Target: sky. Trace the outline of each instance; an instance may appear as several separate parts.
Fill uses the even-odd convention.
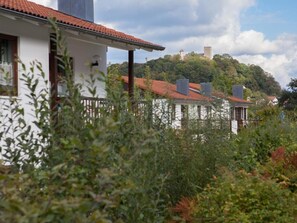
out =
[[[166,47],[164,51],[156,51],[152,52],[140,51],[135,52],[135,62],[143,62],[161,57],[167,54],[177,54],[182,48],[186,53],[192,52],[203,53],[203,46],[211,46],[214,54],[229,54],[234,58],[245,64],[255,64],[260,66],[266,71],[273,75],[283,88],[290,82],[291,78],[297,78],[297,12],[297,1],[293,0],[107,0],[95,0],[95,22],[135,36]],[[109,49],[108,58],[109,63],[120,63],[127,60],[128,56],[126,51],[114,49]],[[30,0],[50,7],[57,8],[57,0]]]

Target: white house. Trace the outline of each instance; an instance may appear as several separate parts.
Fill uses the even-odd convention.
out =
[[[275,96],[267,96],[268,104],[268,105],[272,105],[273,106],[278,105],[278,98]]]
[[[149,80],[150,83],[148,85],[146,78],[135,78],[135,85],[140,89],[144,91],[150,91],[154,95],[153,104],[154,114],[164,123],[170,124],[173,128],[181,128],[190,119],[205,119],[209,116],[211,116],[212,106],[211,102],[214,100],[211,98],[189,90],[189,87],[183,88],[184,85],[188,84],[188,80],[182,80],[176,85],[164,81],[154,80]],[[126,76],[121,77],[125,83],[128,84],[128,77]]]
[[[202,122],[204,121],[211,120],[214,122],[218,120],[224,120],[228,122],[230,126],[230,130],[234,133],[236,133],[243,127],[248,124],[248,108],[251,103],[243,99],[243,86],[233,86],[233,96],[225,96],[222,92],[213,91],[210,83],[203,83],[199,84],[191,83],[186,79],[178,80],[176,85],[164,81],[156,80],[147,80],[143,78],[135,78],[135,85],[140,89],[144,91],[149,91],[154,95],[153,104],[154,113],[162,122],[166,123],[175,128],[181,128],[186,125],[188,120],[197,120]],[[127,76],[122,76],[123,82],[127,85],[129,81]]]
[[[225,95],[221,92],[216,91],[212,91],[211,87],[206,88],[204,84],[200,84],[190,83],[190,89],[195,90],[203,94],[205,90],[203,89],[207,89],[206,91],[208,95],[214,99],[219,99],[219,103],[220,111],[216,113],[218,114],[222,117],[230,120],[230,124],[231,130],[233,133],[237,133],[240,129],[248,124],[248,108],[252,103],[249,101],[243,99],[243,93],[244,87],[241,85],[236,85],[232,86],[232,91],[233,95],[231,96],[227,96]]]
[[[106,74],[107,68],[107,52],[109,47],[126,50],[129,62],[130,88],[131,96],[133,93],[133,69],[134,51],[140,49],[148,51],[159,50],[164,50],[164,47],[100,25],[93,22],[93,0],[58,0],[59,10],[55,10],[26,0],[0,0],[0,79],[0,119],[4,114],[4,107],[9,104],[8,95],[11,95],[22,104],[25,109],[26,120],[35,119],[30,113],[31,109],[25,96],[27,91],[25,84],[21,79],[23,71],[21,66],[16,62],[16,58],[20,58],[27,68],[30,67],[30,62],[37,60],[42,64],[45,75],[45,79],[49,80],[49,84],[41,83],[38,88],[56,89],[54,91],[59,93],[53,96],[57,97],[65,91],[63,84],[60,80],[61,73],[58,68],[58,60],[59,54],[51,37],[53,31],[48,19],[55,18],[58,26],[66,40],[67,47],[71,58],[75,82],[83,83],[83,79],[88,77],[90,70],[95,67]],[[98,86],[98,97],[106,97],[104,82],[97,81],[95,86]],[[87,91],[83,91],[83,95],[88,96]],[[74,15],[66,14],[70,13]]]

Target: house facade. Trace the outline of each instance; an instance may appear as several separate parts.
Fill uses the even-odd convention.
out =
[[[37,92],[47,88],[50,93],[49,97],[55,97],[55,100],[65,93],[66,89],[60,76],[64,74],[59,69],[59,59],[60,54],[53,40],[53,29],[48,19],[54,19],[62,34],[65,39],[71,62],[71,66],[74,73],[74,82],[82,84],[83,88],[82,96],[88,96],[87,85],[86,81],[89,77],[89,74],[95,69],[100,71],[105,74],[107,70],[107,52],[109,47],[127,51],[127,56],[129,60],[129,70],[130,80],[133,80],[133,69],[134,51],[140,49],[148,51],[159,50],[164,50],[164,47],[106,27],[98,24],[94,23],[93,18],[90,14],[94,9],[92,0],[83,1],[77,0],[58,1],[60,9],[56,10],[25,0],[0,0],[0,46],[1,50],[0,59],[0,105],[1,117],[5,116],[5,112],[9,106],[11,96],[24,107],[26,119],[29,122],[34,120],[32,109],[26,96],[28,90],[25,83],[22,79],[23,75],[29,75],[29,68],[32,61],[38,60],[42,65],[42,69],[44,72],[44,80],[40,78]],[[97,97],[104,98],[106,95],[104,81],[97,80],[94,85],[97,86]],[[20,64],[15,60],[20,59],[27,69],[25,72]],[[129,83],[131,92],[133,84]],[[100,77],[99,72],[95,78]],[[41,72],[35,70],[36,74]],[[76,11],[81,9],[85,11]],[[73,15],[66,14],[73,13]]]
[[[245,127],[248,123],[248,108],[252,103],[249,101],[243,99],[243,95],[244,87],[241,85],[233,85],[232,88],[232,96],[225,95],[221,92],[215,91],[210,90],[206,88],[206,91],[208,95],[218,102],[218,106],[215,106],[220,109],[216,114],[225,119],[230,120],[230,128],[233,133],[237,133],[241,128]],[[205,92],[205,88],[204,84],[200,84],[190,83],[190,89],[194,90],[203,94]]]
[[[188,84],[188,80],[183,80],[176,85],[164,81],[154,80],[148,80],[144,78],[135,78],[134,82],[137,87],[142,91],[150,91],[153,96],[153,112],[155,116],[154,118],[161,122],[169,125],[175,128],[180,128],[184,125],[186,125],[188,120],[195,119],[206,119],[208,115],[210,118],[212,110],[212,103],[210,103],[214,100],[209,97],[202,95],[183,87]],[[129,81],[127,76],[123,76],[122,79],[127,87]]]
[[[215,122],[219,120],[223,120],[227,122],[230,127],[230,131],[236,134],[242,128],[248,124],[248,108],[251,103],[248,101],[243,99],[243,86],[233,86],[233,96],[225,96],[223,93],[212,90],[211,83],[204,83],[200,84],[192,83],[185,79],[177,81],[176,85],[164,81],[154,80],[147,80],[143,78],[135,78],[135,85],[142,91],[149,91],[154,95],[153,104],[154,114],[158,119],[174,128],[181,128],[190,122],[194,122],[198,121],[202,123],[209,120]],[[123,76],[122,78],[127,87],[128,81],[128,76]]]
[[[267,96],[268,105],[274,106],[278,105],[278,98],[275,96]]]

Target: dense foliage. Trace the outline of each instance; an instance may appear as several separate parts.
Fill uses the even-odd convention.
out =
[[[219,143],[228,142],[228,132],[219,129],[214,136],[207,125],[191,132],[169,129],[157,122],[153,123],[142,115],[137,113],[134,107],[137,100],[130,104],[120,79],[116,72],[110,74],[107,79],[108,102],[98,110],[98,116],[90,115],[89,108],[82,105],[81,96],[82,85],[73,83],[70,57],[57,27],[56,42],[62,54],[61,63],[66,74],[65,79],[69,95],[54,106],[47,88],[40,87],[48,84],[40,63],[34,61],[29,68],[22,64],[22,78],[29,90],[27,96],[36,119],[27,120],[22,103],[11,97],[0,120],[1,133],[0,138],[0,147],[3,159],[3,164],[0,169],[0,222],[39,222],[78,222],[165,222],[170,216],[169,208],[183,196],[193,196],[210,182],[212,175],[217,174],[218,168],[227,165],[230,156],[226,150],[220,148]],[[95,77],[91,73],[88,88],[89,92],[96,98]]]
[[[290,83],[289,82],[288,87],[287,91],[286,89],[282,91],[279,104],[284,107],[287,110],[296,110],[297,108],[297,79],[292,79]]]
[[[269,117],[253,126],[252,124],[238,135],[232,135],[222,119],[219,127],[210,120],[201,124],[194,122],[184,129],[171,129],[154,120],[146,110],[152,108],[144,106],[144,110],[136,110],[137,96],[131,104],[125,92],[118,72],[113,69],[106,79],[108,98],[105,105],[97,111],[97,116],[91,115],[88,109],[81,104],[81,85],[73,83],[71,66],[68,53],[60,33],[57,29],[56,41],[63,54],[62,58],[68,89],[68,96],[61,101],[58,109],[52,107],[52,102],[47,89],[38,87],[44,81],[47,85],[41,63],[33,62],[28,69],[23,65],[22,78],[29,90],[27,95],[33,108],[32,113],[37,117],[33,121],[27,120],[21,103],[11,97],[0,116],[0,147],[4,162],[0,166],[0,222],[21,223],[94,223],[125,222],[129,223],[198,222],[296,222],[297,216],[296,196],[297,142],[297,124],[287,117],[279,119],[280,110],[266,111],[260,114]],[[95,77],[92,73],[88,81],[89,92],[96,98]]]
[[[278,223],[282,222],[291,223],[296,222],[297,218],[297,208],[296,203],[297,199],[297,195],[284,188],[279,184],[272,180],[268,179],[263,180],[260,176],[248,174],[243,171],[235,174],[227,173],[221,178],[217,180],[212,187],[207,188],[197,196],[197,207],[193,210],[194,222],[223,222],[234,223],[238,222],[247,223],[253,222],[254,223],[273,222]]]
[[[144,64],[135,64],[135,75],[138,77],[144,77],[146,65],[150,68],[152,75],[152,79],[162,80],[166,80],[173,83],[180,78],[186,78],[195,83],[208,82],[212,82],[216,89],[226,93],[231,93],[232,84],[242,84],[249,89],[250,97],[254,93],[258,91],[262,92],[268,95],[279,95],[281,90],[279,83],[274,78],[272,75],[264,71],[261,67],[254,65],[247,65],[240,63],[229,55],[228,54],[220,55],[215,55],[212,61],[195,53],[190,53],[185,56],[184,60],[181,60],[179,55],[172,56],[168,55],[158,59],[149,61]],[[127,74],[128,63],[124,63],[118,66],[122,76]],[[118,65],[111,65],[112,68]]]
[[[110,104],[100,110],[100,117],[91,117],[81,104],[80,85],[69,85],[69,97],[62,102],[58,111],[51,111],[50,101],[46,100],[45,92],[37,92],[36,87],[42,78],[37,74],[42,73],[40,64],[33,63],[30,69],[34,73],[26,72],[23,76],[32,93],[28,95],[33,103],[35,113],[40,119],[33,123],[40,131],[36,135],[31,128],[32,123],[28,123],[24,116],[22,107],[12,100],[11,104],[13,108],[10,116],[4,117],[3,127],[15,126],[16,135],[10,135],[7,131],[1,134],[1,149],[5,163],[10,163],[9,167],[1,165],[0,176],[1,199],[0,204],[0,222],[109,222],[165,222],[170,216],[169,208],[183,196],[193,196],[210,182],[212,176],[218,174],[218,169],[222,166],[227,166],[231,158],[230,150],[224,149],[220,146],[228,142],[228,131],[218,129],[215,134],[206,126],[185,131],[178,131],[166,128],[159,123],[153,123],[139,115],[135,114],[126,96],[116,75],[110,75],[107,83],[112,83],[108,91]],[[37,103],[41,98],[44,103]],[[115,86],[120,87],[116,91]]]

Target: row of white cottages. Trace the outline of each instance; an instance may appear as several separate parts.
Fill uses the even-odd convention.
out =
[[[82,95],[89,96],[86,90],[87,86],[85,81],[94,67],[105,73],[107,72],[107,53],[109,47],[127,51],[128,62],[129,66],[128,77],[124,79],[131,97],[132,96],[134,84],[144,90],[149,90],[142,87],[143,79],[134,79],[133,71],[134,51],[138,49],[149,51],[166,49],[164,47],[94,23],[93,18],[93,0],[58,0],[59,11],[25,0],[0,0],[0,84],[0,118],[5,115],[5,108],[9,103],[9,95],[14,97],[25,109],[26,120],[29,122],[35,119],[27,97],[28,90],[21,78],[23,74],[27,75],[15,58],[19,58],[29,68],[31,62],[37,59],[42,64],[46,82],[40,82],[38,91],[47,88],[59,93],[54,95],[56,101],[59,94],[65,90],[59,78],[61,74],[58,68],[58,62],[59,52],[56,48],[55,42],[51,38],[53,31],[48,19],[55,18],[58,26],[66,40],[67,47],[71,58],[75,82],[84,84]],[[158,81],[153,81],[152,90],[156,95],[161,96],[157,101],[161,102],[168,99],[173,100],[175,105],[172,125],[177,128],[181,127],[185,117],[191,117],[194,112],[197,118],[205,119],[215,110],[213,105],[214,97],[221,98],[226,118],[233,120],[232,131],[237,133],[238,121],[247,120],[247,108],[249,103],[240,97],[223,97],[217,94],[209,95],[201,93],[202,89],[201,85],[189,83],[187,85],[180,83],[182,89],[187,92],[182,92],[173,85]],[[98,97],[105,98],[106,94],[104,82],[97,81]],[[210,88],[205,85],[205,89]]]
[[[169,82],[158,80],[148,80],[144,78],[135,78],[135,85],[142,91],[148,91],[152,93],[154,114],[158,116],[163,121],[161,122],[169,124],[175,128],[180,128],[192,121],[205,121],[210,120],[214,122],[219,121],[227,121],[230,126],[230,130],[234,133],[237,133],[240,129],[248,124],[248,108],[251,103],[248,101],[243,99],[243,91],[244,89],[242,85],[234,85],[232,88],[233,96],[227,96],[220,92],[213,90],[211,83],[200,83],[202,84],[191,83],[186,79],[177,80],[176,85],[168,83]],[[123,76],[122,78],[128,89],[129,80],[127,76]]]

